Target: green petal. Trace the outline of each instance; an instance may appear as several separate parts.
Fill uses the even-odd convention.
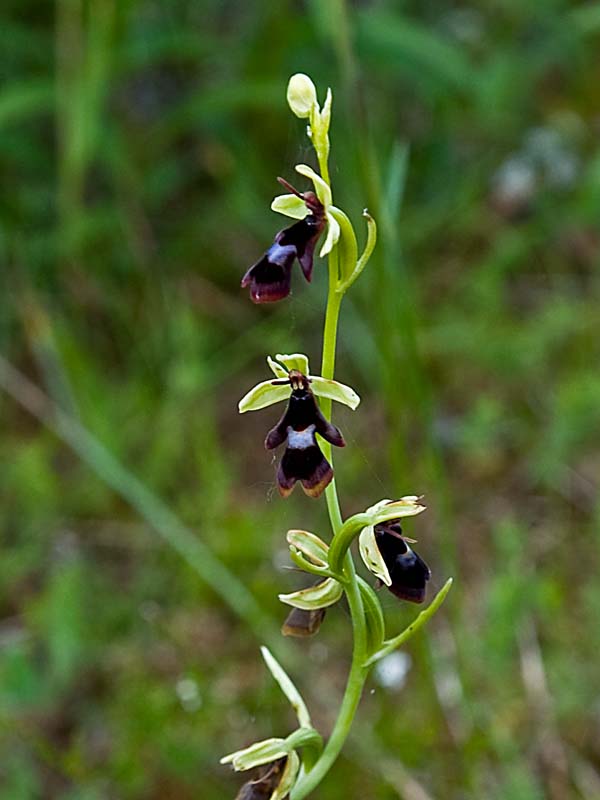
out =
[[[258,410],[284,400],[289,399],[290,393],[290,389],[289,385],[273,385],[272,381],[265,381],[258,384],[254,387],[240,400],[238,405],[239,413],[244,413],[248,411]]]
[[[296,781],[300,767],[300,758],[293,749],[289,754],[286,763],[280,782],[271,795],[269,800],[283,800],[288,796]]]
[[[280,738],[272,738],[253,744],[246,748],[235,752],[223,757],[220,761],[221,765],[231,763],[236,771],[245,771],[261,765],[270,763],[289,754],[290,749],[285,740]]]
[[[294,529],[287,532],[287,540],[291,547],[300,552],[315,566],[328,566],[328,545],[324,542],[316,535],[307,531]]]
[[[295,167],[296,171],[300,174],[310,179],[313,183],[317,195],[326,210],[332,201],[331,190],[329,186],[320,175],[317,174],[312,168],[307,165],[300,164]]]
[[[360,402],[360,398],[356,392],[350,387],[336,381],[327,379],[317,376],[310,376],[311,382],[311,387],[315,395],[337,401],[349,407],[353,410],[357,408]]]
[[[288,372],[279,364],[275,361],[269,356],[267,356],[267,361],[268,365],[276,377],[277,378],[288,378]]]
[[[341,597],[343,593],[342,585],[336,580],[332,578],[327,579],[313,586],[292,593],[279,595],[279,600],[294,607],[306,610],[313,610],[330,606],[337,602]]]
[[[310,213],[304,201],[296,195],[290,194],[276,196],[271,204],[271,209],[274,211],[295,219],[303,219]]]
[[[290,355],[282,354],[277,354],[275,358],[289,370],[296,370],[302,373],[303,375],[308,376],[309,372],[309,363],[308,358],[306,355],[299,353],[295,353]]]
[[[338,222],[331,214],[327,214],[328,230],[326,239],[320,251],[319,256],[323,257],[329,254],[339,239],[340,235],[340,227]]]
[[[380,552],[377,544],[373,525],[369,525],[362,530],[359,536],[359,548],[360,554],[364,562],[368,569],[388,586],[390,586],[392,582],[388,569]]]

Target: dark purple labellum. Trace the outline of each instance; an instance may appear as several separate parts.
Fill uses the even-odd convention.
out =
[[[427,581],[431,578],[430,569],[417,553],[410,547],[402,536],[402,530],[398,520],[393,520],[375,526],[375,537],[379,550],[388,569],[392,583],[389,590],[398,597],[416,603],[422,603],[425,598]]]
[[[313,192],[300,193],[280,178],[283,184],[303,199],[310,213],[305,218],[278,232],[272,245],[262,257],[247,270],[240,283],[243,288],[250,287],[250,296],[253,302],[258,303],[275,302],[289,295],[291,287],[291,272],[294,260],[297,258],[307,282],[311,280],[315,245],[325,226],[325,219],[323,206]]]
[[[272,450],[287,441],[287,445],[278,469],[277,478],[280,494],[285,498],[291,493],[297,481],[301,482],[304,492],[311,497],[319,497],[333,478],[333,470],[318,446],[315,434],[318,433],[331,444],[341,447],[346,446],[341,432],[324,417],[319,408],[310,387],[309,380],[297,370],[290,370],[289,377],[292,391],[287,410],[278,423],[266,436],[265,447]]]
[[[277,237],[275,242],[258,262],[248,269],[242,280],[241,284],[243,288],[250,287],[250,297],[254,303],[274,302],[284,298],[290,293],[291,283],[291,271],[293,262],[297,255],[297,249],[294,245],[282,246],[277,241]]]
[[[281,781],[282,775],[288,757],[285,757],[260,768],[259,776],[255,779],[247,782],[242,786],[236,797],[236,800],[268,800]]]

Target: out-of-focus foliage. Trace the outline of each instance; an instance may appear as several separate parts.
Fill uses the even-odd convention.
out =
[[[0,13],[0,351],[130,471],[115,471],[92,446],[85,461],[25,408],[32,391],[20,384],[0,396],[0,793],[3,798],[79,800],[234,797],[240,781],[217,763],[220,755],[267,736],[286,735],[294,721],[258,656],[258,628],[306,693],[316,723],[328,732],[349,658],[349,624],[343,609],[332,610],[310,646],[277,639],[284,611],[275,596],[300,584],[286,569],[286,528],[325,530],[325,507],[296,494],[285,503],[273,496],[273,470],[261,440],[275,418],[271,410],[238,419],[236,400],[264,374],[264,354],[302,349],[318,364],[326,271],[317,263],[311,287],[295,282],[293,299],[271,308],[253,307],[238,286],[243,271],[266,248],[282,221],[268,210],[278,175],[294,179],[293,164],[311,159],[302,124],[285,107],[288,75],[304,70],[335,93],[332,148],[335,200],[357,219],[366,205],[380,223],[380,248],[343,308],[338,375],[364,397],[360,410],[336,416],[349,445],[336,460],[345,514],[402,493],[425,492],[430,511],[410,526],[439,587],[450,573],[458,579],[440,619],[410,647],[410,657],[374,677],[362,704],[354,738],[317,795],[324,800],[369,798],[558,800],[600,797],[599,695],[600,599],[598,544],[600,453],[600,170],[598,86],[600,14],[594,2],[416,2],[306,3],[116,0],[4,0]],[[234,609],[204,580],[216,574],[193,544],[195,537],[252,592],[258,611],[232,586]],[[384,601],[392,633],[414,613],[390,598]],[[158,497],[192,530],[178,539]],[[151,490],[132,507],[132,474]]]

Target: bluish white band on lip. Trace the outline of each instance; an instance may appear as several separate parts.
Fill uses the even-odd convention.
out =
[[[287,447],[291,449],[304,449],[315,444],[315,432],[316,426],[312,424],[302,431],[296,431],[289,425],[287,429]]]

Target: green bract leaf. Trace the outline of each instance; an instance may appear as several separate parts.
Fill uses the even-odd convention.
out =
[[[323,579],[327,577],[338,577],[330,571],[328,567],[318,566],[308,559],[299,551],[292,547],[290,547],[290,559],[300,570],[319,576]]]
[[[342,284],[349,279],[356,267],[358,258],[358,247],[355,233],[352,225],[346,214],[340,209],[332,205],[329,210],[330,215],[335,219],[339,226],[340,232],[338,247],[340,270],[340,279]]]
[[[368,640],[368,645],[371,652],[377,651],[383,643],[385,634],[385,623],[379,599],[369,584],[357,575],[358,584],[361,594],[367,624]]]
[[[287,532],[287,540],[291,548],[301,552],[310,562],[316,566],[328,566],[328,545],[324,542],[316,535],[307,531],[294,529]]]
[[[301,73],[296,73],[289,79],[287,90],[287,101],[290,108],[295,115],[300,118],[308,118],[314,108],[318,109],[317,95],[315,86],[311,79],[305,74]]]
[[[248,411],[258,410],[278,402],[289,399],[290,391],[289,385],[273,385],[272,381],[265,381],[258,384],[254,387],[240,400],[238,405],[239,413],[244,413]]]
[[[356,392],[350,387],[333,380],[326,379],[318,376],[311,376],[311,387],[315,395],[331,399],[341,403],[349,407],[353,410],[357,408],[360,402],[360,398]]]
[[[221,765],[231,763],[236,771],[245,771],[261,765],[270,763],[278,759],[289,755],[290,751],[290,747],[284,739],[278,738],[272,738],[253,744],[248,747],[225,756],[220,761]]]
[[[362,529],[359,538],[359,548],[360,554],[367,568],[387,586],[391,586],[392,582],[388,569],[377,545],[374,528],[373,524]]]
[[[283,668],[271,653],[267,647],[261,646],[261,653],[273,677],[292,706],[296,714],[300,726],[305,727],[311,727],[311,722],[310,715],[303,699],[293,683]]]
[[[428,607],[423,610],[408,626],[404,631],[397,636],[385,642],[378,652],[374,653],[365,663],[365,667],[369,667],[389,654],[402,645],[427,623],[430,618],[435,614],[443,602],[453,583],[453,579],[449,578]]]
[[[309,372],[309,364],[308,357],[305,355],[300,353],[288,354],[277,354],[275,358],[289,370],[295,369],[303,374],[303,375],[308,376]]]
[[[313,586],[292,593],[279,595],[279,600],[294,607],[306,610],[313,610],[330,606],[336,603],[341,597],[343,593],[342,585],[336,580],[332,578],[328,578],[324,581],[320,582]]]
[[[308,165],[300,164],[295,167],[296,171],[303,176],[308,178],[312,181],[318,198],[325,208],[327,210],[332,201],[331,189],[324,179],[319,175],[310,167]]]
[[[310,213],[304,201],[295,195],[291,194],[280,195],[274,198],[271,204],[271,209],[274,211],[295,219],[304,219]]]
[[[368,262],[375,246],[377,239],[377,227],[375,221],[365,208],[362,215],[366,218],[367,224],[367,241],[363,252],[357,262],[353,271],[337,288],[337,292],[345,292],[354,282],[359,276]]]
[[[268,800],[284,800],[288,797],[289,793],[295,784],[300,768],[300,758],[293,749],[289,754],[279,783]]]

